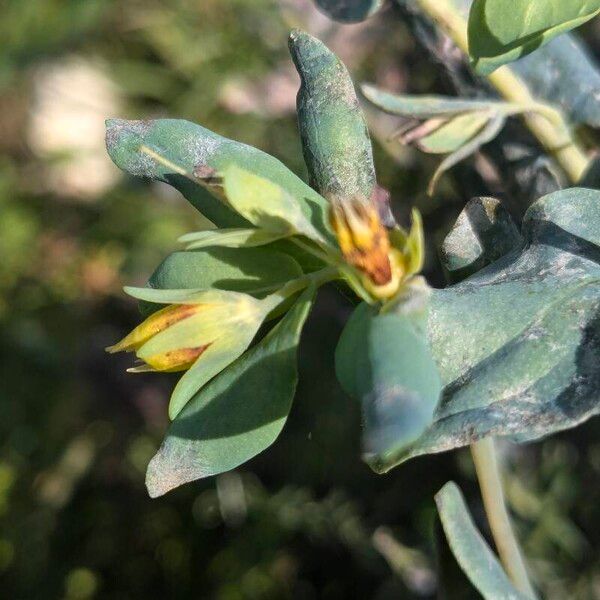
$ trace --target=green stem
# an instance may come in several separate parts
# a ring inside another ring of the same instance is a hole
[[[521,550],[516,539],[505,502],[498,461],[493,438],[487,437],[474,443],[470,447],[480,487],[484,506],[490,527],[499,556],[506,572],[516,587],[530,598],[535,599],[536,595],[527,573]]]
[[[556,110],[553,121],[540,114],[532,113],[524,114],[523,119],[530,130],[561,166],[572,183],[577,183],[589,164],[589,160],[584,150],[573,137],[562,113]],[[466,20],[451,0],[416,0],[424,13],[451,38],[458,47],[468,56],[468,41]],[[502,66],[486,77],[488,80],[507,101],[525,105],[538,104],[523,81],[508,66]],[[557,114],[559,121],[555,121]]]
[[[328,267],[315,272],[304,275],[287,283],[274,293],[268,296],[265,300],[271,302],[276,306],[291,296],[311,285],[318,287],[330,281],[340,278],[340,273],[337,267]]]

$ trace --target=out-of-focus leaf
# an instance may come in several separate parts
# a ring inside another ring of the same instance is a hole
[[[364,303],[356,309],[342,333],[336,351],[336,374],[342,386],[347,393],[361,402],[363,418],[363,458],[376,472],[386,471],[408,447],[415,442],[431,422],[441,392],[441,382],[423,328],[426,306],[418,306],[417,310],[403,314],[399,311],[379,315],[376,308]]]
[[[481,74],[488,74],[500,66],[530,53],[560,34],[579,26],[600,13],[600,0],[514,0],[510,2],[503,0],[474,0],[469,14],[468,33],[469,53],[475,70]]]
[[[481,594],[485,600],[527,600],[529,597],[515,589],[495,556],[477,529],[472,519],[459,488],[454,482],[448,482],[435,496],[436,503],[443,528],[453,553],[460,566],[473,585]]]
[[[561,36],[528,56],[512,64],[510,68],[516,72],[527,84],[534,96],[539,100],[560,107],[570,121],[576,124],[583,123],[596,128],[600,127],[600,71],[597,65],[574,33]]]
[[[226,369],[194,396],[173,422],[161,447],[148,466],[146,482],[150,496],[157,497],[185,483],[233,469],[262,451],[274,442],[284,426],[292,401],[297,381],[296,352],[302,327],[310,309],[314,290],[307,290],[280,323],[259,343]]]
[[[225,138],[189,121],[168,119],[149,121],[132,121],[113,119],[108,121],[106,139],[108,152],[115,164],[125,171],[133,175],[164,181],[174,186],[197,208],[219,227],[244,227],[249,224],[220,200],[211,196],[199,183],[188,178],[201,170],[218,172],[226,167],[235,165],[271,181],[282,188],[295,199],[302,212],[319,232],[326,234],[329,230],[326,216],[327,202],[275,158],[253,147]],[[171,167],[161,163],[144,151],[144,146],[170,163]],[[219,191],[217,185],[212,190]]]
[[[452,229],[445,239],[441,247],[441,256],[443,265],[448,274],[451,281],[456,282],[461,280],[500,258],[512,250],[521,247],[523,243],[523,238],[509,213],[504,207],[500,201],[493,198],[480,197],[471,199],[465,206]]]
[[[311,185],[327,198],[369,200],[375,187],[375,172],[368,130],[350,77],[343,63],[322,42],[303,32],[296,30],[290,34],[289,45],[291,54],[301,79],[301,85],[297,98],[298,121],[305,161],[310,175]]]
[[[187,250],[211,247],[246,248],[260,246],[268,244],[285,236],[285,233],[275,233],[259,229],[251,228],[235,228],[231,229],[207,230],[187,234],[179,238],[179,242],[188,244]]]
[[[228,201],[235,210],[254,225],[269,232],[283,236],[295,234],[301,234],[317,242],[325,244],[326,240],[313,226],[308,217],[304,215],[296,199],[275,183],[235,166],[230,166],[223,171],[223,188]]]
[[[418,140],[417,145],[422,151],[429,153],[444,154],[453,152],[460,148],[471,139],[485,126],[489,119],[489,115],[478,113],[468,113],[456,116],[442,125],[432,133]]]
[[[580,188],[571,188],[553,193],[539,200],[528,209],[523,222],[524,247],[515,250],[456,285],[433,292],[430,302],[428,336],[445,387],[433,423],[400,459],[459,447],[491,434],[517,441],[532,440],[577,425],[600,412],[600,191]]]
[[[327,15],[334,20],[345,23],[356,23],[364,20],[370,17],[380,9],[384,0],[315,0],[316,5]]]

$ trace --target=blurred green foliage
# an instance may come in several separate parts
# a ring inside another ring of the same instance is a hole
[[[334,45],[356,78],[390,84],[406,92],[446,92],[435,67],[428,64],[394,11],[387,9],[364,26],[334,27],[303,0],[151,0],[10,0],[0,7],[0,464],[0,596],[8,598],[215,598],[225,600],[275,598],[434,598],[433,496],[449,478],[459,481],[478,517],[482,517],[468,454],[461,452],[418,459],[386,476],[375,476],[359,459],[359,409],[339,389],[333,374],[333,348],[352,306],[334,290],[324,291],[304,333],[300,364],[300,386],[288,424],[274,447],[236,472],[187,486],[156,501],[148,499],[143,483],[144,470],[167,425],[168,376],[125,376],[126,358],[105,356],[103,348],[118,339],[138,321],[137,307],[120,292],[121,284],[142,284],[159,261],[175,248],[178,235],[200,228],[201,216],[166,188],[124,178],[110,165],[105,180],[86,192],[104,163],[79,164],[78,156],[101,161],[102,143],[75,110],[84,105],[86,118],[174,116],[197,121],[223,135],[260,147],[302,174],[302,162],[293,104],[297,85],[286,50],[288,28],[300,25]],[[531,447],[509,448],[509,497],[538,580],[547,599],[600,597],[600,511],[598,423],[594,422]],[[422,194],[434,164],[430,158],[403,152],[394,163],[376,144],[375,159],[380,183],[390,189],[401,219],[415,203],[423,212],[430,246],[426,273],[434,284],[443,285],[434,249],[480,180],[463,168],[433,204]],[[113,82],[102,104],[94,87],[59,78],[53,89],[46,79],[75,56]],[[50,140],[62,102],[60,126],[74,136],[65,143]],[[386,123],[371,122],[376,139],[385,144]],[[72,168],[79,171],[76,191],[62,184]]]

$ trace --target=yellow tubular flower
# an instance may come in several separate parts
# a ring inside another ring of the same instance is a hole
[[[382,223],[376,206],[357,199],[347,201],[332,200],[330,212],[330,221],[342,253],[346,262],[356,268],[363,276],[363,281],[367,290],[377,298],[388,298],[396,293],[404,272],[402,255],[391,247],[388,231]]]

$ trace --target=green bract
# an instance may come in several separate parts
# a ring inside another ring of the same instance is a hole
[[[469,50],[473,65],[478,73],[487,74],[504,64],[515,60],[535,50],[556,36],[580,25],[592,18],[600,12],[600,0],[513,0],[509,2],[505,0],[474,0],[470,10],[468,26]]]

